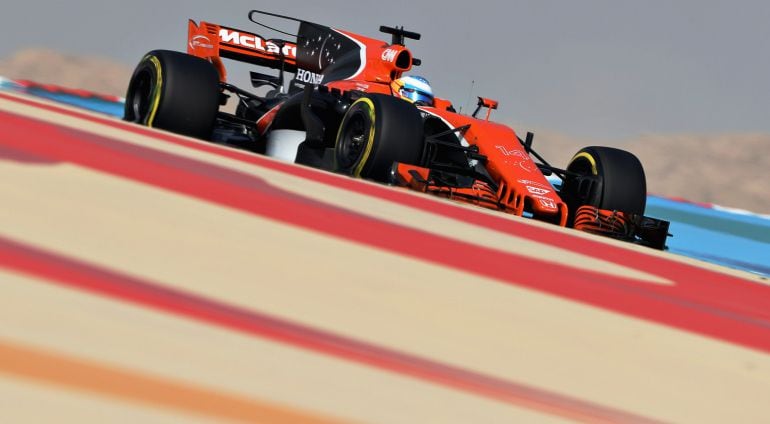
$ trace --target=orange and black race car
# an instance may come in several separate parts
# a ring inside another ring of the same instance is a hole
[[[189,22],[187,53],[159,50],[145,54],[132,76],[126,97],[125,120],[356,177],[374,180],[514,214],[663,249],[670,223],[644,216],[646,201],[646,182],[642,164],[633,154],[616,148],[594,146],[581,149],[563,170],[551,165],[532,149],[533,134],[528,132],[522,140],[512,128],[489,120],[497,101],[480,97],[473,115],[458,114],[448,100],[430,96],[417,102],[404,84],[404,73],[421,64],[404,44],[406,39],[420,40],[420,34],[397,28],[381,26],[380,31],[391,36],[390,43],[294,18],[253,10],[248,18],[257,25],[287,35],[291,40],[263,37],[254,33],[207,22]],[[277,75],[251,71],[252,86],[265,94],[258,95],[228,83],[223,58],[244,62],[275,70]],[[298,24],[296,35],[268,26],[254,18],[265,15]],[[234,114],[219,110],[232,96],[239,102]],[[560,184],[551,184],[546,176],[559,178]]]

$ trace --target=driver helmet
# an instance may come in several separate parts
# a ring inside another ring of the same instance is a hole
[[[393,82],[393,88],[403,99],[411,102],[417,105],[432,106],[434,102],[433,92],[428,80],[420,76],[405,76],[399,79],[398,79]]]

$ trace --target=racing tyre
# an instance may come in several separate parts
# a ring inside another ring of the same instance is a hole
[[[394,162],[417,165],[422,157],[424,145],[423,122],[419,111],[413,104],[391,96],[376,94],[370,94],[355,101],[349,108],[341,122],[335,144],[335,171],[350,174],[356,177],[367,178],[382,182],[387,182]]]
[[[570,161],[567,170],[586,177],[570,178],[566,181],[563,191],[564,199],[568,204],[570,211],[576,211],[579,206],[586,205],[594,206],[600,209],[643,215],[646,207],[646,177],[641,163],[638,158],[631,153],[623,150],[607,147],[592,146],[581,149]]]
[[[212,135],[219,106],[220,93],[218,73],[212,64],[201,58],[174,51],[156,50],[145,55],[136,68],[130,81],[126,97],[124,120],[189,136],[209,140]]]

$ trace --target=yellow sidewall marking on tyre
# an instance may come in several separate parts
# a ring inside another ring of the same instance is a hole
[[[152,127],[159,105],[162,89],[162,84],[163,80],[162,75],[162,69],[161,64],[158,58],[154,56],[148,56],[144,58],[150,61],[156,69],[156,82],[151,94],[151,103],[146,124],[148,127]]]
[[[360,178],[362,170],[366,163],[373,147],[375,132],[375,107],[371,99],[364,97],[354,102],[349,109],[352,110],[358,103],[365,103],[368,105],[370,121],[371,121],[371,127],[364,151],[358,163],[353,171],[353,176]],[[337,143],[341,139],[342,126],[341,124],[337,137]]]
[[[369,115],[371,122],[371,128],[367,142],[363,153],[361,159],[356,167],[354,171],[354,176],[359,177],[371,153],[372,148],[373,148],[375,132],[376,132],[375,125],[375,107],[371,99],[367,98],[362,98],[355,102],[364,102],[368,104],[369,108]]]
[[[596,161],[589,153],[586,152],[582,152],[577,154],[571,159],[570,163],[571,163],[580,158],[584,158],[590,162],[591,166],[592,174],[594,175],[598,175],[598,171]]]

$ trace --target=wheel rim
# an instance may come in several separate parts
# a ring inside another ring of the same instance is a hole
[[[127,99],[130,105],[132,116],[131,121],[137,123],[145,123],[150,109],[152,90],[152,84],[153,78],[152,73],[146,69],[139,72],[134,81],[134,87],[129,99]]]
[[[342,135],[338,145],[338,153],[337,157],[339,164],[345,169],[353,167],[360,159],[370,135],[371,129],[371,122],[367,115],[360,111],[357,111],[350,116],[343,129]]]

